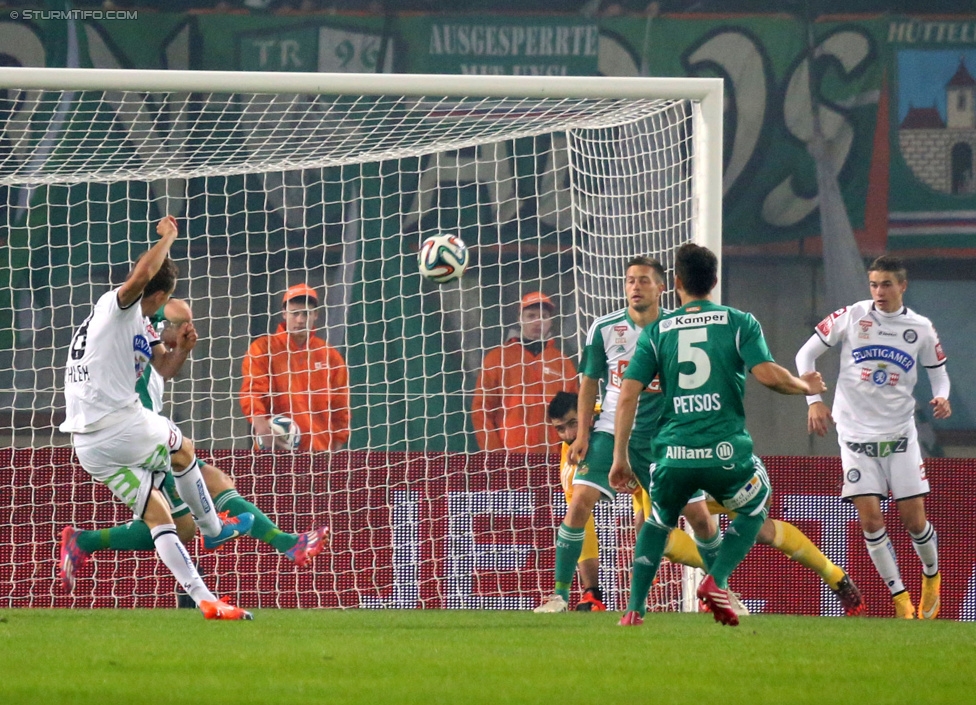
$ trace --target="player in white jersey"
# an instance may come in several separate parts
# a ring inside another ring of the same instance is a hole
[[[187,355],[165,349],[147,317],[165,304],[174,292],[178,270],[168,255],[178,233],[175,219],[167,215],[156,227],[160,240],[138,260],[124,283],[101,297],[72,339],[65,374],[66,418],[59,429],[72,435],[72,444],[81,466],[95,479],[103,483],[150,528],[156,552],[208,619],[250,619],[250,614],[213,595],[198,574],[178,537],[168,504],[158,488],[171,467],[180,496],[187,503],[201,532],[217,544],[248,531],[254,516],[236,517],[222,522],[207,491],[191,443],[172,422],[142,407],[134,386],[150,362],[164,377],[174,375]],[[63,583],[71,586],[80,561],[72,552],[70,541],[62,541],[60,565]],[[189,336],[192,326],[183,332]]]
[[[284,533],[258,507],[239,495],[231,477],[215,466],[200,462],[200,471],[218,512],[227,512],[230,516],[253,515],[253,523],[248,533],[254,538],[271,546],[298,565],[303,566],[322,551],[327,541],[328,527],[319,527],[301,534]],[[88,554],[101,550],[153,550],[153,542],[148,529],[142,522],[134,521],[108,529],[80,531],[70,527],[62,533],[65,543],[74,543],[75,554],[86,562]],[[163,345],[184,359],[197,340],[193,325],[193,314],[188,302],[172,297],[150,320],[155,324]],[[168,500],[178,535],[182,542],[190,541],[196,530],[188,509],[178,494],[171,472],[167,474],[162,487],[164,498]],[[166,380],[151,364],[135,386],[143,406],[158,414],[162,412]],[[196,606],[180,593],[180,606]],[[210,549],[205,540],[203,549]]]
[[[933,390],[932,411],[937,420],[950,417],[950,382],[945,368],[946,358],[932,322],[902,304],[907,284],[906,268],[899,258],[886,256],[876,259],[869,268],[869,282],[872,298],[833,312],[817,325],[815,333],[795,356],[800,374],[814,370],[816,359],[829,348],[841,345],[840,369],[832,415],[819,396],[808,397],[808,431],[825,436],[830,420],[836,424],[844,475],[843,500],[854,502],[872,561],[891,592],[897,618],[915,618],[915,608],[901,577],[892,544],[886,530],[880,502],[891,494],[923,566],[922,595],[917,618],[934,620],[940,609],[940,579],[936,533],[926,518],[923,500],[929,489],[914,422],[915,401],[913,394],[920,365],[926,369]]]

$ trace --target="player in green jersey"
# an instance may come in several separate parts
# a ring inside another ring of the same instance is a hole
[[[642,330],[660,316],[659,298],[665,286],[665,271],[656,260],[641,256],[627,262],[624,287],[629,306],[595,320],[588,330],[581,365],[582,379],[576,413],[578,417],[577,433],[567,452],[567,462],[575,467],[567,512],[557,534],[553,594],[534,610],[539,613],[567,611],[573,576],[584,545],[585,528],[592,519],[592,512],[598,501],[614,499],[615,493],[609,481],[614,446],[613,425],[620,385]],[[674,533],[665,553],[671,561],[703,569],[720,543],[720,535],[701,494],[685,511],[698,539],[698,549],[687,534],[679,530]],[[663,398],[655,382],[640,393],[635,433],[629,447],[630,461],[637,473],[640,486],[647,489],[653,458],[653,437],[661,414]],[[602,391],[601,409],[599,415],[594,414],[597,398]],[[636,484],[626,492],[632,493],[638,488]]]
[[[689,498],[703,489],[728,509],[737,512],[697,593],[719,622],[734,626],[739,623],[728,596],[728,577],[752,547],[764,522],[771,492],[765,469],[753,452],[752,440],[746,429],[743,403],[746,373],[750,371],[760,383],[782,394],[811,395],[826,389],[818,372],[798,378],[773,361],[759,324],[751,314],[711,302],[711,292],[717,282],[718,260],[709,249],[688,243],[677,249],[675,264],[675,284],[682,306],[643,330],[622,381],[615,422],[613,466],[610,475],[611,485],[620,492],[637,482],[627,453],[641,392],[658,376],[665,402],[656,447],[657,462],[650,479],[651,510],[636,543],[629,607],[620,624],[641,624],[647,594],[660,563],[665,543]]]
[[[248,534],[254,538],[270,545],[301,567],[321,552],[327,542],[328,528],[320,527],[302,534],[285,533],[256,506],[238,494],[232,478],[212,465],[198,461],[203,479],[218,511],[234,517],[244,514],[253,515],[254,519]],[[61,577],[65,587],[69,591],[73,588],[74,576],[87,561],[91,553],[101,550],[153,550],[153,540],[147,524],[138,519],[107,529],[81,531],[68,526],[62,537],[75,568]],[[195,344],[197,336],[193,329],[191,308],[183,299],[171,300],[150,319],[159,332],[162,343],[181,356],[180,367]],[[192,539],[196,529],[188,508],[178,494],[171,473],[167,473],[162,486],[163,494],[169,504],[180,541],[186,542]],[[158,413],[162,410],[165,379],[147,365],[147,370],[137,382],[136,390],[144,407]],[[188,342],[177,344],[181,334]]]

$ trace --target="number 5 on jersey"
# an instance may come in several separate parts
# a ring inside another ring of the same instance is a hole
[[[679,373],[678,387],[689,390],[698,388],[705,384],[710,376],[711,368],[710,360],[705,350],[695,347],[695,343],[705,343],[707,339],[708,328],[695,328],[691,329],[679,329],[678,334],[678,364],[690,362],[696,367],[692,374]]]

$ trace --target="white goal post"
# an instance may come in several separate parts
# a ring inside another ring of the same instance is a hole
[[[528,292],[541,291],[556,304],[554,343],[573,360],[593,319],[623,306],[622,266],[636,254],[656,256],[671,274],[675,247],[692,240],[722,253],[723,83],[719,78],[529,77],[0,68],[0,409],[0,486],[11,487],[11,506],[0,509],[0,577],[0,606],[153,606],[171,602],[171,586],[150,554],[96,553],[73,596],[62,596],[52,584],[50,566],[61,525],[100,529],[130,518],[71,461],[69,439],[55,428],[63,413],[62,375],[67,344],[97,297],[123,280],[131,262],[154,241],[153,223],[167,212],[177,216],[182,232],[172,253],[182,272],[176,295],[190,301],[201,340],[166,396],[166,411],[201,450],[235,475],[239,488],[287,532],[325,522],[333,526],[333,544],[309,570],[297,571],[266,546],[244,538],[225,557],[202,556],[204,571],[247,606],[466,607],[520,609],[534,606],[551,585],[553,533],[565,509],[555,469],[537,455],[479,451],[471,408],[484,352],[517,334],[517,302]],[[283,291],[299,282],[319,291],[318,334],[343,355],[350,375],[351,432],[341,452],[257,453],[239,401],[241,363],[251,341],[279,325]],[[611,608],[623,608],[632,540],[629,506],[622,499],[598,510],[602,578]],[[418,277],[415,256],[420,241],[437,232],[456,232],[471,248],[474,264],[460,281],[438,287]],[[680,570],[664,570],[654,599],[659,609],[694,609]]]

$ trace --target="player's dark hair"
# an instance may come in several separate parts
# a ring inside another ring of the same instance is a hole
[[[635,256],[626,263],[625,272],[634,266],[650,267],[656,273],[659,283],[666,284],[666,276],[664,268],[656,259],[645,256]]]
[[[898,282],[904,282],[907,278],[907,269],[902,259],[896,256],[884,255],[875,259],[868,268],[868,272],[879,271],[888,272],[892,272],[895,276]]]
[[[547,409],[547,413],[550,420],[563,418],[571,411],[576,410],[578,401],[578,395],[567,391],[558,391],[550,401]]]
[[[675,276],[681,280],[685,293],[695,297],[703,297],[709,294],[717,282],[718,260],[715,254],[707,248],[691,243],[686,243],[677,250],[675,261]]]
[[[168,292],[172,292],[175,288],[179,273],[178,267],[174,261],[168,257],[166,257],[157,273],[150,279],[143,292],[143,296],[148,296],[160,291]]]

